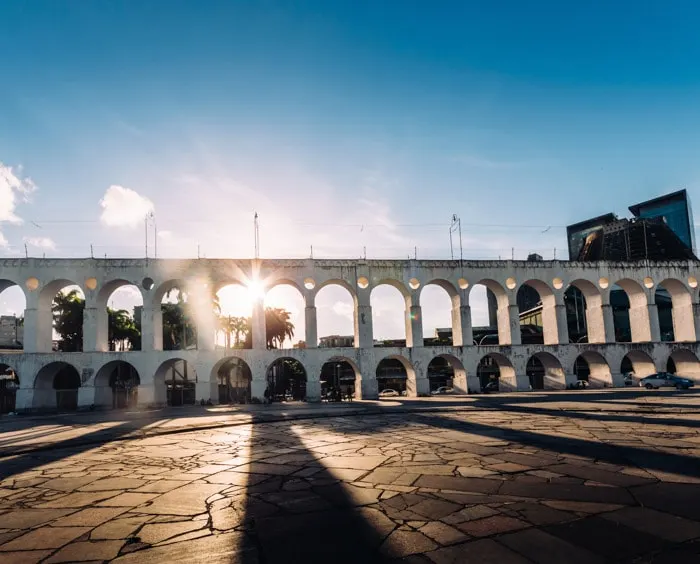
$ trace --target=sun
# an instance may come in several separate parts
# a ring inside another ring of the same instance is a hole
[[[266,291],[263,282],[257,279],[252,279],[243,284],[233,284],[225,286],[219,290],[217,294],[221,310],[221,314],[225,316],[240,316],[247,317],[251,315],[254,304],[259,300],[264,300]]]

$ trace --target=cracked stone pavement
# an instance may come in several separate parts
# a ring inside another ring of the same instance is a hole
[[[455,409],[457,399],[445,411],[358,414],[225,426],[88,445],[65,445],[58,441],[53,449],[0,458],[0,562],[14,564],[45,562],[191,563],[370,562],[591,563],[601,562],[668,563],[700,562],[700,415],[696,409],[673,412],[674,402],[684,402],[683,396],[660,393],[657,407],[670,406],[664,413],[641,413],[632,409],[618,410],[613,401],[588,412],[586,401],[572,402],[572,409],[552,409],[543,393],[544,400],[501,399],[492,409]]]

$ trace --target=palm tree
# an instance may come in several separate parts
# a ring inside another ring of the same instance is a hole
[[[290,320],[290,313],[282,308],[265,308],[266,335],[267,348],[281,348],[286,338],[292,339],[294,335],[294,326]]]
[[[54,299],[52,309],[54,329],[61,338],[59,344],[59,350],[66,352],[71,352],[82,351],[83,331],[83,314],[85,306],[85,301],[80,296],[77,290],[73,290],[67,293],[59,292]]]

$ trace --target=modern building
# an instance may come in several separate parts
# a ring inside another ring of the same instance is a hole
[[[581,261],[594,261],[607,260],[611,261],[666,260],[695,260],[695,242],[693,216],[690,201],[686,190],[682,190],[628,207],[634,217],[630,219],[621,219],[610,213],[567,226],[567,236],[570,260]]]
[[[21,349],[23,341],[23,319],[13,315],[11,316],[0,316],[0,349]]]

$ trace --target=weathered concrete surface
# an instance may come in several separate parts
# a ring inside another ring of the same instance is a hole
[[[700,479],[697,474],[700,437],[697,393],[690,393],[636,391],[521,394],[453,399],[403,401],[408,404],[444,406],[443,412],[390,413],[238,425],[83,446],[56,434],[54,449],[0,459],[0,560],[11,562],[242,562],[249,563],[394,561],[405,557],[417,562],[691,562],[700,560]],[[0,442],[23,436],[17,422],[13,432],[0,434]],[[40,418],[26,418],[26,432]],[[121,436],[118,426],[112,426],[112,438]]]

